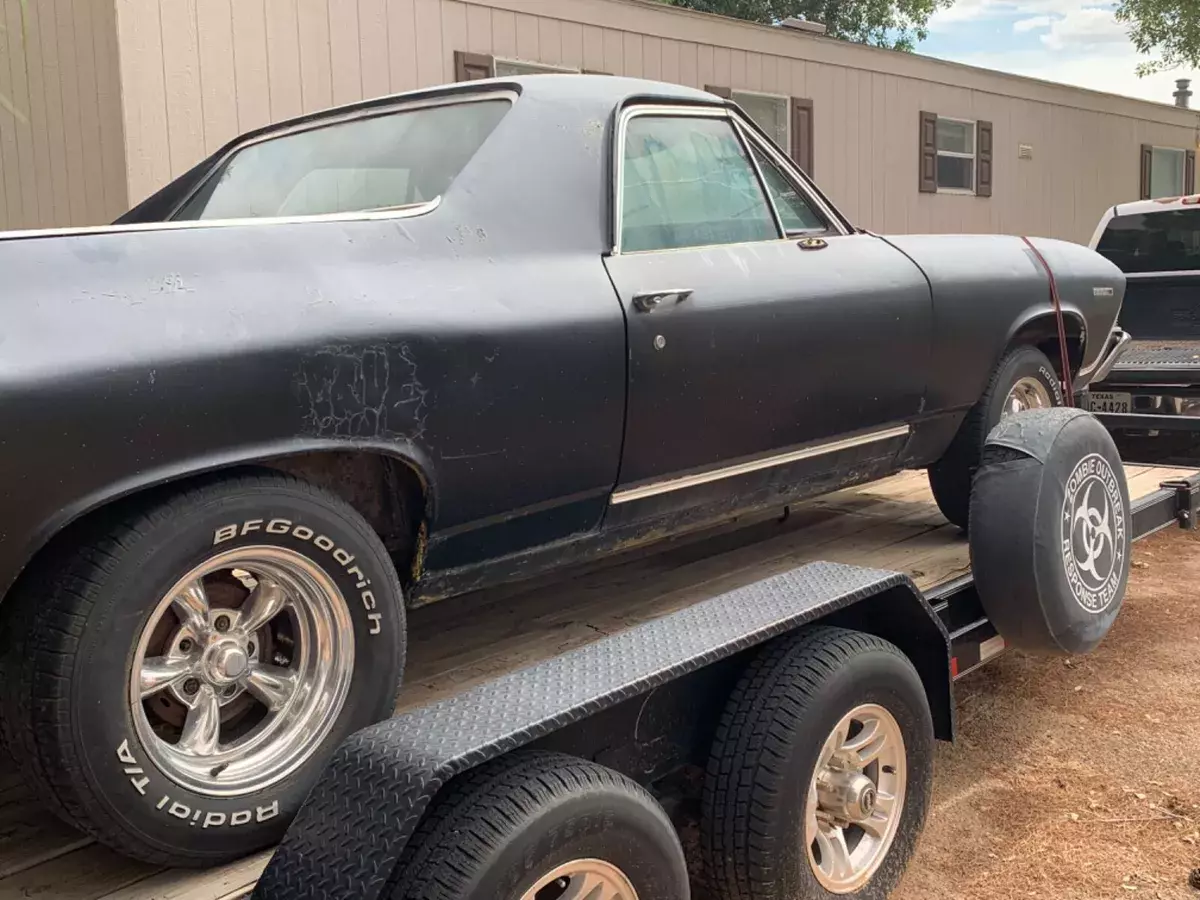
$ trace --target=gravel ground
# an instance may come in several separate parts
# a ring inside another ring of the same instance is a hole
[[[1033,897],[1060,899],[1127,897],[1200,900],[1200,871],[1196,871],[1197,887],[1189,887],[1189,874],[1200,866],[1200,574],[1200,536],[1173,531],[1135,545],[1133,576],[1123,611],[1109,637],[1093,655],[1070,659],[1037,659],[1010,653],[958,684],[958,744],[939,748],[931,813],[915,859],[893,900],[1004,900]]]

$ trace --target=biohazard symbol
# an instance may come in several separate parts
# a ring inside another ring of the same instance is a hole
[[[1097,562],[1101,559],[1105,549],[1113,547],[1114,540],[1110,524],[1110,511],[1107,499],[1102,495],[1103,514],[1089,503],[1091,492],[1096,483],[1092,482],[1088,486],[1081,502],[1073,516],[1072,529],[1080,525],[1080,539],[1086,558],[1081,560],[1076,553],[1076,562],[1080,569],[1090,574],[1097,583],[1101,583],[1108,577],[1108,573],[1102,574],[1096,570]]]

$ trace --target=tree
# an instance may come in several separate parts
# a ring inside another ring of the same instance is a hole
[[[896,50],[912,51],[917,43],[927,37],[929,17],[937,10],[951,6],[954,0],[663,0],[669,4],[767,24],[776,23],[791,17],[799,17],[824,24],[830,36]],[[1176,0],[1181,4],[1195,0]]]
[[[1195,0],[1121,0],[1116,11],[1117,19],[1130,27],[1130,36],[1137,50],[1143,54],[1157,53],[1160,58],[1138,65],[1138,75],[1144,75],[1182,67],[1200,68],[1200,4]]]

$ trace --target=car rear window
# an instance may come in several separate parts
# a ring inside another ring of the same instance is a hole
[[[430,201],[443,194],[497,125],[512,104],[505,98],[427,107],[362,118],[288,134],[244,147],[224,162],[173,218],[181,220],[308,216],[390,209]]]
[[[1167,210],[1141,214],[1113,217],[1096,247],[1099,252],[1127,273],[1171,272],[1200,270],[1200,208]]]

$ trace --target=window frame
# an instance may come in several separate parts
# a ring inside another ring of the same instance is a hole
[[[536,74],[582,74],[582,68],[553,64],[548,64],[512,57],[493,56],[491,64],[492,77],[507,78],[523,77]],[[506,64],[527,67],[536,71],[499,74],[498,67],[502,64]]]
[[[832,208],[810,188],[806,180],[798,175],[799,167],[790,157],[778,151],[770,140],[764,140],[762,135],[747,127],[752,124],[757,130],[757,123],[739,121],[741,114],[736,112],[733,116],[735,126],[742,134],[743,142],[756,148],[774,164],[816,215],[827,223],[822,231],[805,231],[805,237],[846,234],[840,224],[840,218]],[[747,154],[753,163],[768,200],[774,210],[785,240],[794,240],[788,233],[754,153]]]
[[[784,148],[790,148],[793,138],[792,105],[793,98],[785,95],[769,92],[731,88],[730,93],[732,102],[739,103],[738,96],[745,96],[765,98],[782,102],[784,119],[786,131],[785,140],[783,144]]]
[[[780,155],[769,141],[758,135],[758,126],[738,112],[722,106],[677,104],[633,104],[619,111],[617,126],[614,130],[612,150],[611,255],[615,256],[697,250],[707,247],[727,247],[795,240],[788,237],[780,215],[751,148],[751,141],[785,173],[801,195],[828,224],[827,234],[844,234],[838,217],[823,200],[809,190],[805,181],[796,177],[794,164]],[[624,163],[627,127],[630,120],[640,116],[647,116],[724,119],[729,122],[751,167],[775,224],[778,236],[770,241],[758,241],[647,250],[623,251],[621,246],[623,210]]]
[[[940,194],[977,196],[979,180],[979,135],[978,120],[971,120],[947,116],[942,116],[938,114],[935,125],[934,148],[937,157],[945,156],[950,158],[965,159],[971,160],[972,187],[968,188],[943,187],[938,183],[936,192]],[[970,126],[973,136],[972,140],[973,152],[969,154],[952,151],[944,151],[937,148],[937,124],[943,121]],[[936,159],[935,161],[935,183],[937,180]]]
[[[352,110],[285,126],[240,141],[225,150],[211,166],[209,171],[189,192],[173,205],[163,224],[171,224],[177,227],[212,227],[216,224],[292,224],[316,221],[363,221],[414,217],[432,212],[442,201],[441,195],[419,203],[393,208],[347,212],[265,217],[241,217],[225,219],[195,219],[181,220],[176,218],[235,155],[250,147],[293,135],[357,121],[367,120],[416,110],[506,99],[512,107],[519,100],[519,94],[512,90],[485,90],[461,95],[454,94]]]

